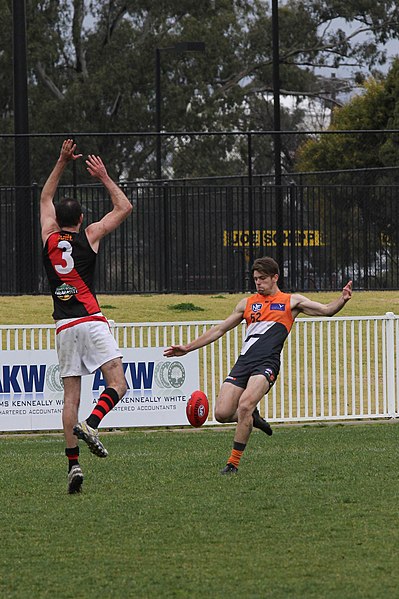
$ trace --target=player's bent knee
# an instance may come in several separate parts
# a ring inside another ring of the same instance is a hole
[[[231,422],[232,415],[231,414],[227,414],[225,411],[221,410],[216,407],[215,412],[215,417],[218,422],[223,423]]]

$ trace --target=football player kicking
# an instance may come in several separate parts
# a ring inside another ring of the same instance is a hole
[[[220,471],[223,475],[236,474],[241,459],[253,427],[260,429],[268,435],[272,435],[272,430],[268,422],[260,416],[257,406],[261,399],[268,393],[278,376],[280,367],[280,355],[285,341],[297,316],[301,313],[311,316],[332,316],[341,310],[352,295],[352,281],[348,282],[338,298],[326,304],[313,301],[298,293],[284,293],[278,288],[279,268],[275,260],[269,257],[255,259],[252,268],[252,272],[257,294],[241,300],[232,313],[223,322],[208,330],[196,339],[185,345],[172,345],[163,352],[166,357],[181,356],[214,342],[245,319],[247,324],[246,336],[238,359],[223,383],[216,401],[215,412],[216,419],[222,423],[237,422],[232,451],[225,467]]]

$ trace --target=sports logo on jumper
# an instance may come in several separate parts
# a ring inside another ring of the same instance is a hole
[[[270,306],[270,310],[285,311],[285,304],[279,303],[272,303]]]
[[[77,294],[78,290],[74,286],[64,283],[63,284],[56,288],[55,293],[54,291],[55,296],[64,301],[70,300],[72,296]]]
[[[155,384],[160,388],[179,388],[183,386],[186,377],[184,367],[181,362],[176,361],[170,362],[171,361],[160,362],[155,366],[154,375]]]
[[[257,312],[261,310],[262,306],[262,304],[260,303],[253,303],[252,306],[252,312]]]

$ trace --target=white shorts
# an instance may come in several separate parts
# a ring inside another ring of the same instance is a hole
[[[108,323],[100,313],[91,318],[98,318],[98,320],[80,318],[59,320],[56,324],[56,346],[58,355],[61,377],[76,376],[81,376],[93,373],[106,362],[116,358],[121,358],[122,354],[110,330]]]

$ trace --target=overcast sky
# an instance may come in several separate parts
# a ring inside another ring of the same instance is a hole
[[[382,65],[377,65],[377,69],[385,73],[389,70],[392,59],[396,56],[399,56],[399,39],[394,40],[390,40],[387,44],[381,47],[386,49],[388,59],[386,64]],[[361,27],[358,23],[350,24],[346,23],[343,19],[336,19],[334,23],[336,29],[341,29],[349,35]],[[358,67],[344,66],[335,71],[337,77],[344,78],[351,77],[352,73],[359,71]],[[362,41],[367,39],[367,34],[360,34],[354,38],[357,41]],[[316,72],[321,72],[324,76],[329,76],[329,72],[333,72],[332,69],[320,69]]]

